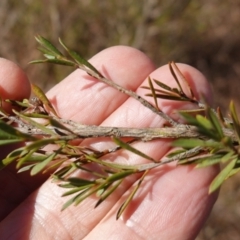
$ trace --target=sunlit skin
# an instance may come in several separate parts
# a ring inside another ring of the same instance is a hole
[[[218,167],[213,167],[202,169],[196,169],[192,166],[177,166],[173,164],[152,171],[147,175],[136,196],[122,216],[116,222],[116,212],[126,197],[132,188],[133,178],[126,180],[120,188],[95,210],[96,196],[90,197],[77,207],[71,206],[61,213],[61,208],[66,199],[60,197],[64,191],[52,182],[47,174],[31,177],[26,173],[17,175],[13,164],[0,172],[0,187],[1,191],[0,200],[0,215],[1,219],[0,230],[1,239],[21,240],[32,239],[118,239],[142,239],[175,239],[182,240],[193,239],[197,236],[210,212],[218,194],[208,195],[209,185],[218,172]],[[86,124],[132,127],[163,127],[164,121],[133,99],[93,79],[81,70],[76,70],[48,92],[47,95],[58,113],[62,117]],[[157,69],[149,58],[141,52],[130,47],[119,46],[105,49],[89,60],[99,71],[108,78],[129,89],[136,90],[139,95],[144,96],[146,90],[139,87],[147,84],[147,77],[150,76],[172,86],[175,84],[167,65]],[[3,98],[20,99],[30,97],[30,85],[27,77],[21,69],[13,63],[0,58],[0,93]],[[204,95],[211,102],[211,91],[206,79],[199,71],[187,65],[177,64],[180,69],[186,77],[196,96]],[[156,140],[152,142],[136,144],[143,152],[159,160],[172,150],[170,140]],[[176,110],[182,108],[192,108],[190,104],[159,100],[159,107],[165,112],[177,119]],[[144,162],[135,155],[126,152],[116,159],[127,164],[136,164]],[[2,147],[1,152],[1,158],[5,156],[12,148]],[[95,141],[91,144],[97,148],[102,146]]]

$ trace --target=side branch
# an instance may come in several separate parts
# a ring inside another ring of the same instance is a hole
[[[77,66],[81,69],[85,71],[92,76],[97,79],[112,87],[125,94],[133,98],[143,105],[144,106],[149,109],[156,114],[160,116],[173,126],[177,126],[179,124],[173,120],[173,119],[163,112],[154,106],[146,100],[134,92],[130,90],[126,89],[112,81],[108,79],[89,69],[84,66]]]

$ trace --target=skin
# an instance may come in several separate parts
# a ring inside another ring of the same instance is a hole
[[[209,185],[218,172],[218,167],[213,167],[202,169],[196,169],[192,166],[175,166],[175,163],[152,171],[147,175],[137,195],[117,222],[116,219],[116,212],[126,197],[125,192],[130,193],[135,178],[131,177],[112,195],[95,210],[96,197],[92,196],[76,207],[72,206],[61,212],[60,210],[66,199],[60,197],[64,191],[50,181],[48,174],[31,177],[27,174],[16,174],[14,166],[9,166],[0,172],[0,210],[0,235],[2,239],[21,240],[34,239],[129,239],[129,235],[133,239],[194,239],[200,231],[216,200],[217,194],[208,195],[208,189]],[[93,79],[80,70],[76,70],[46,94],[61,117],[69,119],[86,124],[133,127],[163,127],[164,121],[133,99]],[[130,47],[118,46],[104,50],[93,57],[90,61],[95,67],[107,77],[127,88],[135,91],[142,96],[147,92],[139,86],[147,85],[147,77],[150,76],[172,86],[176,86],[167,66],[156,68],[149,58],[139,51]],[[5,98],[21,99],[29,97],[30,87],[27,77],[21,69],[13,63],[4,59],[0,59],[0,94]],[[206,79],[199,71],[187,65],[179,64],[178,66],[186,77],[196,96],[204,95],[211,102],[211,92]],[[136,143],[135,146],[156,159],[160,159],[172,150],[170,140],[157,140],[149,143]],[[159,100],[159,107],[174,118],[179,119],[175,109],[188,108],[195,108],[190,104]],[[135,155],[122,151],[114,160],[126,164],[137,164],[147,162]],[[97,140],[82,142],[98,149],[104,149],[111,144],[109,140],[102,139],[103,143],[99,144]],[[11,149],[5,147],[1,149],[1,157],[5,156]]]

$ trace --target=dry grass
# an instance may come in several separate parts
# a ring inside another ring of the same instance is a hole
[[[1,27],[0,42],[0,55],[16,62],[26,70],[31,81],[37,83],[46,90],[66,75],[70,70],[51,66],[27,66],[28,62],[39,57],[33,35],[40,34],[56,42],[59,36],[64,39],[67,44],[88,58],[104,48],[114,45],[122,44],[135,47],[143,51],[152,58],[157,65],[165,64],[171,60],[183,62],[190,64],[202,71],[211,82],[215,93],[216,105],[219,105],[226,111],[230,98],[238,102],[240,91],[238,85],[240,77],[240,25],[240,2],[235,0],[224,1],[214,0],[183,0],[175,1],[147,0],[113,1],[75,0],[70,1],[64,0],[45,0],[41,1],[31,0],[18,1],[14,0],[0,0],[0,23]],[[238,225],[240,218],[240,192],[239,188],[240,178],[236,177],[226,184],[222,190],[221,195],[208,222],[197,239],[201,240],[208,239],[239,239],[240,233]]]

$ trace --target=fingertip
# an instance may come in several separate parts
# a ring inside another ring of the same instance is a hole
[[[0,58],[0,92],[1,100],[9,99],[14,100],[21,100],[25,98],[29,98],[31,91],[31,89],[29,81],[27,76],[25,73],[19,66],[12,62],[6,59],[2,58]],[[6,111],[10,111],[10,106],[5,102],[3,100],[3,106]]]
[[[127,79],[132,79],[135,74],[136,78],[139,76],[147,76],[156,69],[155,65],[149,57],[141,51],[135,48],[121,45],[116,45],[118,46],[113,46],[105,49],[97,54],[91,59],[89,61],[93,61],[95,66],[103,71],[107,70],[108,77],[117,81],[119,80],[118,84],[122,84],[124,80],[127,82]],[[131,89],[136,89],[136,84],[132,81],[128,81],[128,86],[125,86]],[[121,76],[121,78],[118,77]],[[104,64],[104,69],[103,67]]]
[[[197,69],[189,65],[180,63],[178,65],[182,73],[187,81],[193,92],[196,98],[199,100],[203,97],[204,97],[206,101],[210,104],[212,103],[213,99],[212,87],[211,87],[210,83],[206,78],[202,72],[201,72]]]
[[[84,71],[78,69],[67,77],[47,93],[47,95],[57,110],[61,117],[79,121],[90,124],[99,124],[122,104],[126,100],[128,96],[121,93],[117,90],[100,82],[86,74]],[[142,52],[134,48],[125,46],[114,46],[103,50],[92,57],[89,61],[93,66],[107,78],[127,89],[135,91],[144,80],[155,68],[153,62]],[[88,118],[94,112],[94,118]]]
[[[203,96],[209,104],[211,104],[213,100],[213,96],[212,91],[210,84],[206,78],[200,71],[193,67],[189,65],[181,63],[176,63],[176,64],[180,71],[183,75],[192,91],[197,100],[200,100]],[[173,76],[170,74],[169,65],[164,65],[151,74],[151,77],[154,78],[158,79],[158,76],[162,77],[159,80],[168,85],[172,87],[176,87],[177,86]],[[181,84],[186,88],[179,74],[175,71],[175,73],[177,76]]]

